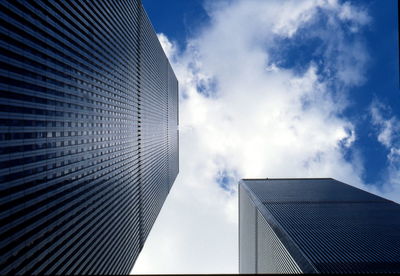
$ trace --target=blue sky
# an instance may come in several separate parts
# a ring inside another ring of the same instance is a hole
[[[400,117],[400,99],[398,63],[397,1],[391,0],[364,0],[350,2],[360,4],[368,9],[368,13],[373,19],[373,23],[364,30],[363,38],[372,59],[367,66],[366,82],[361,86],[352,88],[350,101],[353,105],[342,114],[351,119],[355,124],[358,136],[353,147],[358,149],[364,157],[365,174],[363,175],[366,182],[372,184],[381,185],[380,179],[385,172],[387,151],[383,145],[376,140],[373,134],[376,130],[375,126],[371,125],[369,116],[364,115],[368,112],[369,106],[374,99],[378,99],[391,108],[390,114]],[[163,33],[171,40],[175,41],[181,48],[185,46],[187,38],[199,31],[208,22],[209,18],[205,10],[204,0],[177,0],[173,1],[143,0],[143,4],[157,33]],[[315,56],[315,52],[319,45],[318,41],[310,39],[304,41],[300,38],[280,53],[283,57],[284,67],[302,66]]]
[[[396,201],[400,203],[400,96],[398,63],[397,0],[344,1],[332,0],[279,1],[275,0],[177,0],[173,1],[143,0],[144,5],[180,83],[180,173],[134,268],[134,273],[237,273],[237,182],[240,178],[265,177],[331,177]]]
[[[208,16],[204,8],[202,0],[177,0],[171,1],[149,0],[143,0],[142,3],[146,10],[156,32],[159,33],[163,33],[173,40],[177,42],[181,47],[185,47],[186,39],[203,26],[204,22],[208,20]]]

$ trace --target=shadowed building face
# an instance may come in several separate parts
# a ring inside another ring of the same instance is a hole
[[[0,121],[1,245],[0,274],[128,274],[131,269],[178,173],[178,82],[144,10],[140,0],[114,1],[101,0],[91,1],[24,1],[0,0],[1,36],[1,62]]]
[[[400,273],[400,205],[332,179],[245,179],[240,182],[239,211],[239,267],[240,273],[364,273],[370,272],[381,273]]]

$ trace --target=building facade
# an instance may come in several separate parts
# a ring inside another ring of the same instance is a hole
[[[400,273],[400,205],[333,179],[247,179],[241,180],[239,190],[239,273],[396,273]]]
[[[3,0],[0,4],[1,35],[0,148],[1,245],[0,274],[126,274],[130,272],[151,228],[178,173],[178,82],[164,53],[140,0],[112,1],[103,0],[43,1]]]

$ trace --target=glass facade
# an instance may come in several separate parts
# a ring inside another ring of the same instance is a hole
[[[239,267],[240,273],[395,273],[400,273],[400,205],[333,179],[245,179],[240,182],[239,207],[240,211],[239,222]]]
[[[128,274],[131,269],[178,173],[178,82],[144,10],[140,0],[112,1],[103,0],[45,1],[1,0],[0,5],[1,58],[0,125],[1,252],[0,274]]]

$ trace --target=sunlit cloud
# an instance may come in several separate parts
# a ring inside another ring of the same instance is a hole
[[[400,119],[393,115],[390,107],[385,105],[375,98],[370,107],[370,112],[372,123],[376,129],[376,139],[386,149],[387,155],[387,167],[385,172],[385,176],[383,180],[384,183],[381,188],[381,192],[390,199],[400,201]]]
[[[349,3],[331,0],[299,1],[273,1],[247,0],[243,1],[208,1],[205,5],[211,21],[194,36],[188,39],[186,48],[180,49],[163,34],[159,34],[159,39],[171,62],[180,84],[180,173],[139,258],[134,269],[134,273],[234,273],[238,272],[237,193],[237,181],[242,178],[289,177],[332,177],[366,190],[362,180],[362,160],[356,155],[348,154],[357,136],[353,123],[344,117],[342,113],[348,106],[348,95],[350,88],[364,83],[369,56],[362,39],[362,30],[372,21],[365,9]],[[303,49],[298,48],[301,43],[308,49],[306,56],[301,56]]]

